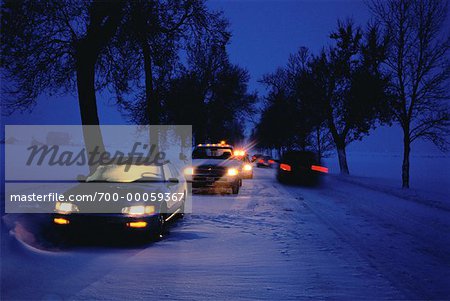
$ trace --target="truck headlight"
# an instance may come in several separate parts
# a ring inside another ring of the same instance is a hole
[[[234,176],[238,175],[238,170],[235,168],[229,168],[227,171],[227,175],[230,176]]]
[[[55,211],[58,213],[64,214],[68,214],[73,212],[77,212],[79,211],[78,207],[74,204],[66,202],[56,202],[55,207]]]
[[[238,157],[243,156],[245,155],[245,151],[243,150],[238,150],[234,151],[234,156]]]
[[[122,208],[121,212],[124,214],[136,216],[141,215],[151,215],[155,214],[155,207],[153,206],[148,206],[139,205],[135,206],[131,206]]]
[[[184,169],[184,174],[190,176],[188,175],[193,175],[194,173],[194,168],[192,167],[188,167]]]

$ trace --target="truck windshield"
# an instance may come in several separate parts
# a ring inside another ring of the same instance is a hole
[[[205,147],[195,148],[192,155],[192,159],[227,159],[231,157],[232,155],[232,149],[228,148],[223,148],[213,147],[209,148]]]

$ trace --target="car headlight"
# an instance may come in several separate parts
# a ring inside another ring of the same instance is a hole
[[[238,175],[238,170],[235,168],[229,168],[227,171],[227,175],[230,176],[234,176]]]
[[[245,164],[243,167],[244,170],[247,171],[251,171],[252,169],[252,168],[251,164]]]
[[[241,157],[239,156],[243,156],[245,155],[245,151],[243,150],[237,150],[235,151],[234,152],[234,156]]]
[[[193,175],[194,173],[194,168],[192,167],[188,167],[184,169],[184,174],[187,175]]]
[[[66,214],[74,212],[78,212],[79,210],[77,206],[77,205],[71,203],[65,202],[56,202],[55,207],[55,211],[62,214]]]
[[[139,205],[135,206],[131,206],[122,208],[121,212],[124,214],[136,216],[139,215],[153,215],[155,212],[155,207],[153,206],[148,206]]]

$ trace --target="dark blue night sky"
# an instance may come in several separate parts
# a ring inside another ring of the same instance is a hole
[[[369,9],[363,1],[354,0],[346,1],[255,1],[230,1],[222,0],[209,2],[212,9],[223,10],[230,21],[233,37],[229,50],[232,61],[246,67],[250,71],[252,87],[264,94],[263,88],[256,82],[264,74],[272,71],[286,63],[288,56],[302,46],[306,46],[316,53],[329,42],[328,35],[335,27],[338,19],[353,18],[357,24],[365,24],[370,17]]]

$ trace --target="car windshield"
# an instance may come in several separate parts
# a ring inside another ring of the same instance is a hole
[[[114,164],[115,165],[102,165],[97,168],[95,172],[86,179],[86,182],[116,182],[127,183],[139,181],[163,181],[162,169],[160,166],[148,165],[130,165],[122,164],[118,165]]]
[[[200,147],[201,148],[197,148],[193,151],[192,158],[193,159],[227,159],[231,157],[232,155],[232,149],[230,148],[213,148],[215,147],[210,148]]]

